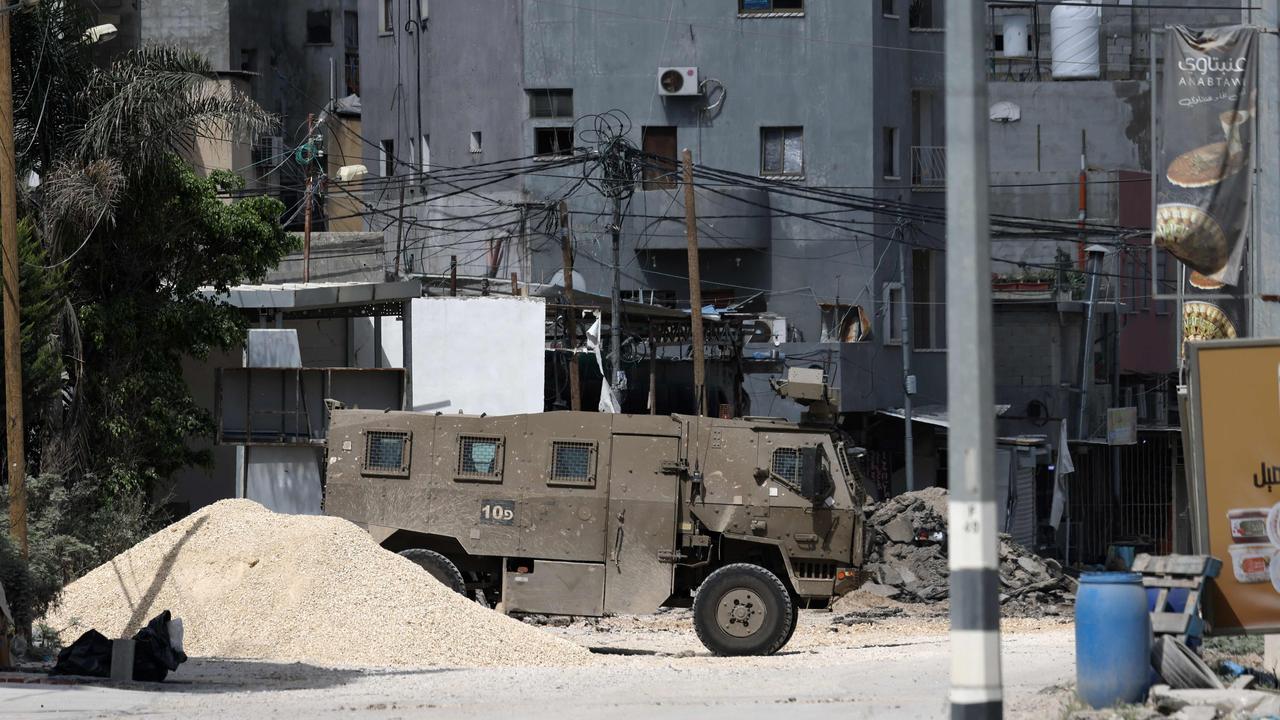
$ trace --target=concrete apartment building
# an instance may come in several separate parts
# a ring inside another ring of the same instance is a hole
[[[829,188],[925,207],[943,207],[945,196],[944,1],[912,0],[849,3],[832,0],[600,0],[596,2],[360,0],[366,164],[376,176],[470,167],[582,146],[586,116],[621,109],[630,120],[630,141],[648,151],[673,157],[686,146],[699,164],[802,188]],[[918,219],[901,225],[886,215],[842,215],[867,223],[862,234],[797,218],[834,207],[776,192],[726,187],[698,192],[703,294],[721,307],[750,298],[749,308],[786,318],[786,341],[775,349],[792,363],[826,366],[841,387],[846,426],[873,447],[872,473],[889,493],[946,481],[945,231]],[[1176,448],[1176,308],[1152,297],[1147,238],[1137,235],[1102,260],[1091,349],[1081,354],[1087,303],[1076,243],[1020,239],[994,242],[997,403],[1011,487],[1020,484],[1034,521],[1045,513],[1063,423],[1092,486],[1108,485],[1120,465],[1163,489],[1133,503],[1144,522],[1169,509],[1168,479],[1179,471]],[[993,213],[1059,221],[1077,220],[1083,144],[1087,219],[1094,223],[1140,228],[1150,226],[1151,33],[1173,23],[1204,27],[1262,20],[1233,0],[1208,0],[1183,9],[1141,0],[1104,0],[1096,9],[1096,72],[1054,74],[1053,4],[991,1],[988,50]],[[554,202],[575,179],[572,169],[516,177],[475,194],[422,201],[455,190],[387,180],[387,188],[404,187],[408,225],[401,235],[383,218],[369,228],[387,232],[388,269],[399,242],[404,272],[439,277],[456,258],[460,273],[550,282],[561,269],[558,227],[534,222],[517,209]],[[628,298],[687,305],[683,199],[673,184],[651,177],[629,202],[622,228],[622,290]],[[570,200],[578,252],[576,270],[592,293],[608,294],[610,202],[596,193],[578,192]],[[1139,425],[1164,434],[1115,460],[1104,446],[1108,407],[1137,407]],[[696,67],[703,92],[693,99],[658,95],[659,67]],[[915,478],[905,478],[902,409],[905,387],[913,385]],[[903,297],[913,344],[910,382],[903,376],[900,338]],[[1075,498],[1077,514],[1115,505],[1109,491]],[[383,188],[367,198],[386,209],[400,206],[400,195]],[[859,342],[843,342],[860,308],[867,320]],[[753,392],[755,414],[787,413]],[[504,239],[516,249],[495,262],[488,243]],[[1078,423],[1083,366],[1088,365],[1085,420]],[[1006,37],[1011,16],[1022,16],[1020,37]],[[1169,289],[1174,266],[1162,262],[1159,283]],[[1163,533],[1163,520],[1131,532]]]
[[[224,83],[236,85],[281,120],[277,132],[237,143],[205,143],[197,161],[209,168],[233,169],[245,176],[251,186],[279,197],[291,208],[301,201],[306,178],[297,164],[285,156],[306,138],[308,114],[321,115],[334,95],[338,98],[360,94],[359,16],[355,0],[96,0],[99,21],[117,25],[120,35],[100,47],[106,56],[150,44],[172,44],[196,50],[205,56]]]
[[[540,0],[418,3],[401,0],[365,0],[362,4],[363,134],[370,142],[365,164],[382,176],[426,168],[464,168],[507,159],[562,152],[565,144],[582,145],[587,116],[620,109],[630,121],[629,138],[638,148],[673,159],[689,147],[696,163],[803,188],[859,188],[866,194],[940,206],[943,195],[912,183],[913,146],[941,146],[942,0],[927,4],[930,12],[911,12],[908,1],[868,3],[809,0],[627,1],[564,4]],[[786,318],[784,354],[818,357],[836,376],[853,366],[843,385],[852,410],[891,406],[894,393],[869,380],[896,353],[889,336],[886,280],[897,278],[897,254],[887,240],[895,224],[849,212],[841,218],[863,221],[864,233],[826,227],[794,216],[832,210],[832,206],[753,189],[725,188],[724,193],[698,192],[703,297],[721,307],[754,298],[749,307]],[[421,204],[423,187],[409,182],[404,200],[413,225],[405,229],[403,264],[411,273],[445,274],[454,255],[463,274],[519,275],[533,282],[549,282],[562,268],[557,229],[531,221],[498,268],[488,266],[482,226],[456,233],[460,217],[489,215],[485,203],[538,204],[556,201],[579,170],[533,174],[484,188],[484,198],[463,195]],[[627,298],[688,306],[682,195],[674,182],[654,175],[630,198],[622,227],[622,291]],[[608,294],[610,201],[585,190],[569,198],[578,250],[576,270],[592,293]],[[658,68],[695,66],[702,92],[692,98],[659,95]],[[926,252],[920,254],[922,297],[941,299],[941,261]],[[876,340],[864,343],[823,343],[841,336],[841,319],[858,318],[861,307]],[[938,322],[918,362],[941,376],[943,330]],[[369,200],[391,209],[400,203],[395,190],[370,192]],[[499,237],[515,235],[515,223],[503,216]],[[426,28],[420,38],[404,28],[417,20]],[[432,196],[452,189],[429,188]]]

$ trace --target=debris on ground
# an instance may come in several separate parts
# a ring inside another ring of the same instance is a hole
[[[167,610],[154,618],[132,638],[134,644],[132,669],[123,677],[142,682],[162,682],[167,675],[188,659],[182,648],[182,622],[173,619]],[[113,641],[91,628],[59,653],[51,674],[96,677],[113,677]]]
[[[950,593],[947,551],[947,532],[948,492],[941,487],[902,494],[868,508],[868,538],[865,569],[869,580],[860,588],[864,593],[908,603],[935,603],[946,599]],[[1039,557],[1012,540],[1011,536],[1000,534],[999,545],[1002,614],[1020,616],[1070,615],[1075,598],[1076,582],[1064,573],[1056,561]]]
[[[549,666],[591,662],[586,649],[497,613],[446,588],[412,562],[378,546],[364,530],[341,518],[276,514],[249,500],[226,500],[207,507],[166,528],[67,586],[57,607],[44,619],[69,642],[91,627],[110,637],[125,637],[141,628],[146,619],[165,607],[184,620],[184,649],[193,656],[308,662],[328,666]]]

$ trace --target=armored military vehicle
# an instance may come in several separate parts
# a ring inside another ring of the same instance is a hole
[[[681,415],[661,416],[562,412],[496,417],[334,409],[330,415],[324,511],[364,526],[377,542],[417,563],[448,586],[512,613],[588,616],[654,612],[663,607],[692,607],[696,634],[712,653],[727,655],[770,654],[782,647],[794,632],[800,607],[821,607],[855,586],[863,556],[863,491],[848,447],[830,420],[835,397],[818,370],[793,372],[777,391],[810,406],[801,424],[766,418],[721,419]]]

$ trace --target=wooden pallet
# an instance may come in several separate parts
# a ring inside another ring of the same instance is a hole
[[[1169,635],[1185,643],[1189,636],[1196,637],[1200,635],[1203,627],[1199,612],[1199,608],[1205,581],[1218,575],[1222,566],[1221,560],[1207,555],[1180,555],[1154,556],[1147,554],[1141,554],[1135,557],[1131,570],[1141,574],[1144,588],[1157,588],[1156,610],[1151,613],[1152,628],[1154,636]],[[1183,612],[1169,612],[1164,610],[1170,594],[1173,589],[1186,589],[1188,593]]]

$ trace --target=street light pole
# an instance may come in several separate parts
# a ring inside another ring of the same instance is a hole
[[[24,559],[28,556],[23,404],[21,355],[20,314],[16,192],[16,152],[13,133],[12,75],[10,37],[11,16],[7,13],[0,13],[0,230],[2,234],[4,354],[6,422],[5,426],[9,491],[10,531]]]
[[[947,126],[947,262],[948,376],[950,500],[949,505],[950,632],[951,682],[949,698],[952,719],[999,719],[1003,708],[999,630],[997,520],[994,464],[995,437],[990,250],[986,69],[984,60],[985,4],[973,2],[948,3],[945,34]]]

